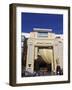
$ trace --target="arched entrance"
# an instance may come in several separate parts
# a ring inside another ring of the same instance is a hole
[[[34,57],[35,55],[34,64],[34,71],[36,72],[40,72],[41,74],[39,75],[43,75],[42,74],[44,75],[49,74],[52,72],[53,64],[53,60],[54,62],[53,58],[54,60],[53,51],[53,46],[46,46],[48,47],[42,46],[39,46],[35,47],[35,53]],[[44,73],[41,73],[42,72]]]

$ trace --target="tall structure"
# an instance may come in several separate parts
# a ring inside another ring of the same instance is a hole
[[[46,64],[51,64],[51,70],[52,72],[56,72],[56,69],[57,65],[61,65],[60,66],[63,70],[63,39],[60,35],[60,37],[54,33],[52,33],[52,29],[47,29],[35,28],[34,27],[33,32],[30,32],[30,36],[27,41],[27,47],[28,45],[27,53],[26,68],[27,71],[33,73],[34,71],[34,61],[37,60],[39,54],[42,58],[43,58],[44,62],[48,63]]]

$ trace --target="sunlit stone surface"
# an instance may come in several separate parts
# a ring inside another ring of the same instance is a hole
[[[52,29],[43,29],[39,28],[41,29],[37,28],[34,28],[34,31],[29,33],[25,33],[21,35],[25,37],[25,38],[29,38],[27,40],[27,52],[26,67],[26,71],[30,72],[31,73],[35,72],[34,71],[34,67],[35,69],[34,64],[35,60],[38,60],[38,55],[41,56],[42,59],[45,63],[50,64],[51,64],[51,66],[52,72],[56,72],[56,68],[58,65],[62,68],[60,69],[63,69],[63,35],[58,35],[54,33],[52,33]],[[50,48],[51,47],[53,48]]]

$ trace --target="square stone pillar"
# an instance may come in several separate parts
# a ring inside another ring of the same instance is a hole
[[[38,51],[38,47],[35,47],[35,52],[34,57],[35,55],[34,59],[36,60],[37,59]]]
[[[54,46],[54,72],[56,72],[57,62],[59,49],[58,48],[58,43],[55,43]]]
[[[34,71],[34,45],[32,44],[28,44],[27,56],[26,67],[26,71],[30,72],[31,73],[35,72]]]

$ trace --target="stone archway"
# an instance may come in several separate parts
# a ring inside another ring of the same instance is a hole
[[[34,58],[35,56],[34,63],[34,71],[45,70],[43,71],[52,72],[53,70],[53,64],[54,60],[52,59],[54,59],[53,52],[53,46],[46,46],[48,47],[44,46],[37,46],[36,48],[35,46],[35,51]]]

